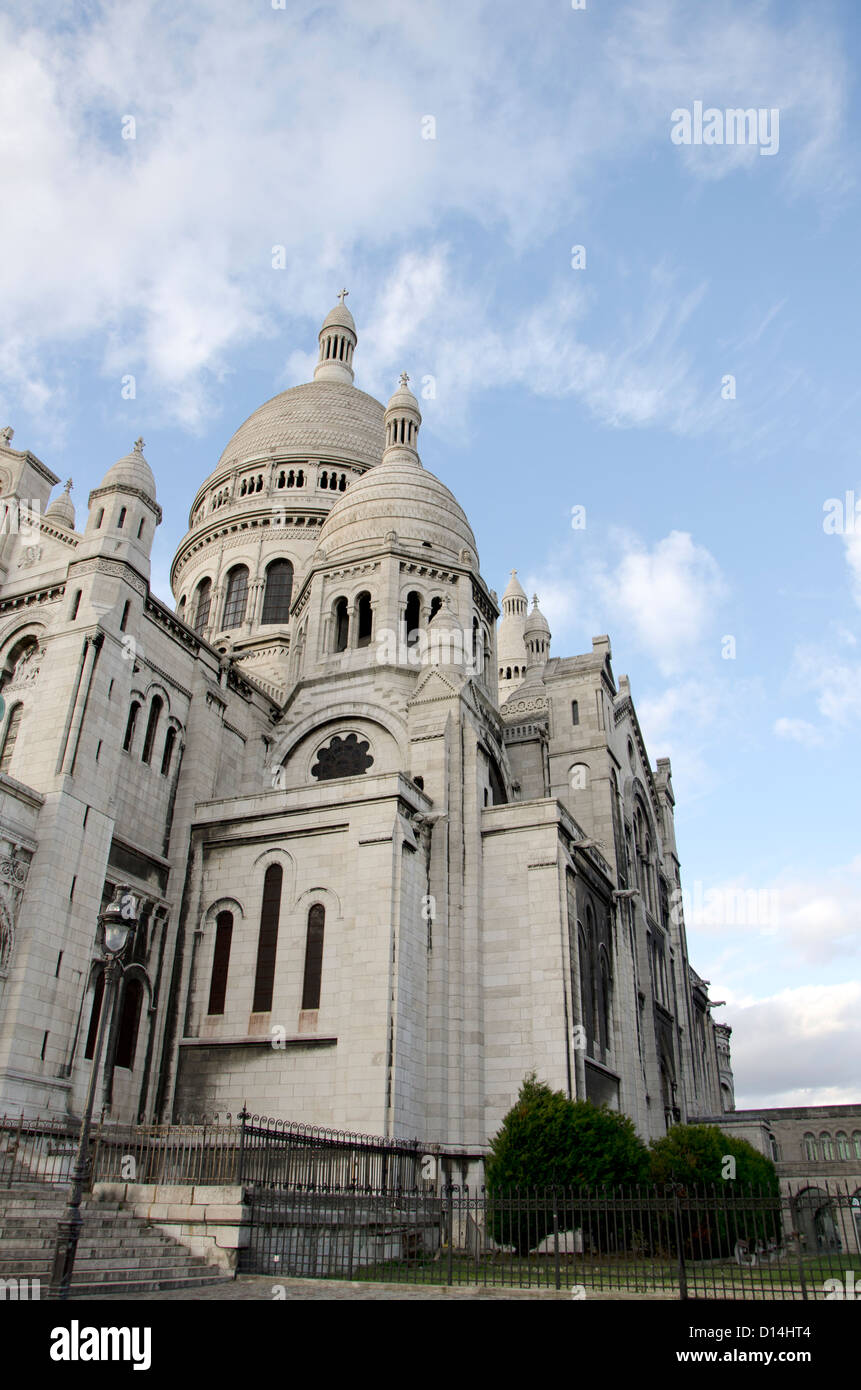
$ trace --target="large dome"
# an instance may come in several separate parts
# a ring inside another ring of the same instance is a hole
[[[449,552],[453,559],[460,559],[462,549],[470,549],[477,565],[478,559],[475,538],[465,514],[456,499],[446,486],[419,463],[398,458],[380,464],[351,483],[345,494],[334,505],[320,531],[319,544],[328,557],[340,552],[356,552],[369,542],[378,542],[394,531],[400,540],[415,544],[426,542],[433,548]]]
[[[370,466],[379,463],[385,446],[384,407],[379,401],[350,385],[333,381],[319,380],[288,389],[263,404],[239,427],[225,448],[213,474],[259,458],[273,456],[300,456],[362,463]]]

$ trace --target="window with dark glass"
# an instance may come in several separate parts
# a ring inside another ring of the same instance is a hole
[[[228,911],[221,911],[216,918],[216,930],[208,1008],[208,1015],[224,1014],[229,963],[233,926],[233,915]]]
[[[338,652],[346,650],[348,643],[349,619],[347,598],[342,597],[337,600],[335,607],[335,641],[334,650]]]
[[[141,704],[137,701],[133,701],[130,708],[123,744],[123,751],[130,751],[134,737],[137,717]]]
[[[160,771],[162,776],[167,776],[170,770],[174,746],[177,732],[175,726],[170,726],[166,734]]]
[[[91,1061],[94,1056],[95,1048],[104,992],[105,976],[102,970],[97,979],[93,991],[90,1019],[84,1052],[84,1058]]]
[[[266,579],[261,622],[266,623],[287,622],[289,618],[293,583],[293,564],[288,560],[279,559],[272,562],[268,567],[266,573]]]
[[[316,762],[311,769],[311,775],[319,781],[364,774],[374,762],[373,756],[369,754],[369,741],[359,739],[355,733],[349,733],[343,738],[336,734],[327,746],[319,749]]]
[[[18,736],[23,713],[23,705],[19,703],[12,708],[7,724],[4,736],[2,750],[0,754],[0,772],[7,773],[10,767],[14,750]]]
[[[274,978],[283,873],[280,865],[272,864],[267,868],[264,879],[263,897],[252,1007],[252,1012],[267,1012],[271,1010],[274,986]]]
[[[248,571],[245,566],[236,566],[228,574],[222,626],[228,628],[239,626],[244,619],[247,599]]]
[[[356,646],[361,647],[369,645],[371,641],[373,620],[371,598],[369,593],[361,593],[358,598],[357,605],[358,625]]]
[[[210,578],[204,578],[197,587],[196,595],[195,612],[193,623],[194,630],[200,634],[208,623],[210,611],[212,584]]]
[[[163,702],[159,696],[155,696],[152,702],[148,719],[141,758],[144,763],[150,763],[154,743],[163,706]]]
[[[309,910],[307,928],[305,962],[302,1001],[302,1010],[315,1010],[319,1008],[321,989],[325,910],[321,904],[313,904]]]
[[[406,639],[409,646],[413,645],[418,641],[421,610],[421,596],[416,592],[410,592],[407,597],[405,612]]]
[[[143,998],[143,987],[139,978],[133,978],[127,982],[123,997],[114,1061],[116,1067],[133,1069]]]

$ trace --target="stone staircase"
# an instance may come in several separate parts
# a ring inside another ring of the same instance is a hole
[[[233,1280],[222,1268],[208,1263],[142,1219],[132,1215],[118,1203],[85,1198],[81,1207],[83,1221],[70,1292],[71,1298],[85,1298],[107,1293],[137,1295],[153,1291],[205,1287]],[[47,1298],[58,1222],[64,1214],[69,1188],[55,1185],[24,1183],[0,1189],[0,1278],[40,1279],[40,1297]]]

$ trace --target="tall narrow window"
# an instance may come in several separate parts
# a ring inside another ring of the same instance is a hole
[[[124,604],[120,625],[120,631],[125,632],[130,609],[130,600],[126,600]]]
[[[144,763],[150,763],[154,743],[163,706],[163,702],[159,696],[155,696],[152,702],[149,715],[141,758]]]
[[[344,596],[337,600],[335,607],[335,639],[334,650],[339,653],[347,648],[348,642],[349,617],[347,600]]]
[[[235,566],[228,574],[222,627],[227,628],[239,626],[244,619],[247,599],[248,571],[245,566]]]
[[[8,773],[18,736],[23,713],[23,705],[19,703],[12,708],[5,731],[0,759],[0,772]]]
[[[194,630],[199,634],[204,630],[209,620],[211,601],[212,583],[210,578],[204,578],[197,587],[195,613],[193,623]]]
[[[421,597],[418,592],[413,591],[408,594],[407,599],[405,613],[406,639],[408,646],[413,646],[418,642],[421,610]]]
[[[105,979],[104,971],[101,972],[96,981],[93,992],[90,1018],[84,1053],[85,1060],[92,1060],[94,1053],[103,999]]]
[[[137,977],[128,981],[124,992],[114,1060],[115,1066],[129,1069],[133,1069],[143,998],[143,985]]]
[[[370,594],[365,592],[359,595],[357,603],[358,625],[356,645],[361,648],[370,644],[372,635],[373,617],[371,599]]]
[[[575,700],[571,702],[571,707],[572,725],[579,725],[579,706],[578,701]]]
[[[77,590],[74,595],[70,617],[70,621],[74,621],[76,619],[79,609],[81,598],[81,590]]]
[[[166,734],[160,771],[162,776],[167,776],[170,770],[177,732],[175,726],[170,726]]]
[[[134,737],[137,718],[140,707],[140,702],[133,701],[130,708],[123,744],[123,750],[129,752],[131,748]]]
[[[208,1009],[208,1014],[212,1015],[224,1013],[233,924],[233,915],[227,911],[221,911],[216,918],[216,931]]]
[[[308,916],[302,1002],[302,1010],[315,1010],[319,1008],[321,988],[325,911],[323,905],[317,903],[311,906]]]
[[[266,581],[261,622],[265,623],[287,622],[289,618],[293,581],[293,565],[289,560],[277,559],[269,565],[266,572]]]
[[[127,510],[124,506],[120,511],[117,524],[118,529],[122,529],[124,526],[127,513]]]
[[[137,536],[140,540],[143,534],[145,523],[145,518],[141,518],[138,529]]]
[[[101,528],[104,516],[104,508],[100,508],[98,512],[95,524],[95,529],[99,529]]]
[[[252,1008],[254,1013],[271,1011],[273,997],[275,964],[283,873],[280,864],[272,864],[267,869],[264,879],[263,896]]]

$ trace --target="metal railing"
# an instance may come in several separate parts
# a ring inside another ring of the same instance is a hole
[[[242,1111],[238,1114],[164,1125],[121,1126],[98,1120],[92,1124],[88,1186],[100,1181],[151,1184],[201,1184],[224,1185],[250,1183],[288,1186],[294,1190],[316,1189],[358,1191],[398,1190],[418,1187],[421,1158],[428,1150],[416,1141],[393,1140],[276,1120]],[[23,1183],[65,1184],[70,1181],[79,1130],[73,1121],[0,1116],[0,1187]]]
[[[720,1188],[648,1187],[627,1190],[534,1192],[499,1195],[453,1187],[439,1191],[359,1194],[254,1187],[248,1195],[251,1208],[249,1244],[240,1253],[240,1270],[277,1279],[292,1277],[567,1290],[575,1298],[609,1290],[676,1297],[788,1299],[839,1297],[841,1288],[861,1288],[858,1200],[847,1191],[812,1195],[810,1189],[778,1195],[725,1185]]]

